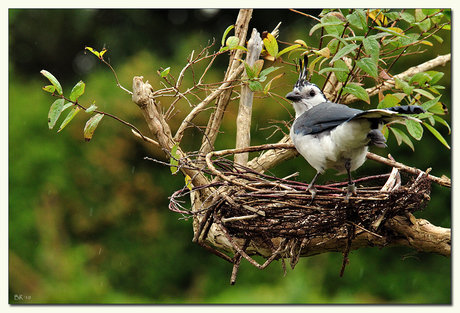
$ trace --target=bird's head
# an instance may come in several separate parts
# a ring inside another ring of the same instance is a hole
[[[303,64],[301,59],[300,62],[300,72],[299,77],[292,91],[286,95],[287,99],[292,101],[293,106],[296,112],[296,117],[300,115],[314,106],[327,101],[326,97],[324,95],[319,87],[313,83],[309,82],[307,78],[307,57],[305,56]]]

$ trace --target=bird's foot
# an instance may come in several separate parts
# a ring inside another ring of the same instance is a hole
[[[357,191],[357,188],[356,188],[354,183],[350,184],[348,184],[347,187],[347,193],[345,197],[345,202],[348,202],[351,195],[356,195]]]
[[[309,185],[307,189],[311,194],[312,197],[310,202],[309,205],[311,205],[312,204],[317,192],[317,190],[315,186],[313,185]]]

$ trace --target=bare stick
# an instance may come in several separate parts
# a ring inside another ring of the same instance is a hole
[[[232,88],[228,88],[223,92],[221,93],[216,103],[215,112],[210,116],[206,130],[206,133],[202,140],[200,151],[205,154],[213,150],[213,146],[218,134],[225,112],[227,106],[230,100],[230,97],[232,93]],[[239,46],[245,46],[246,38],[249,22],[252,16],[253,9],[241,9],[237,18],[235,26],[235,36],[239,38]],[[243,72],[244,66],[237,60],[242,58],[243,50],[237,49],[231,52],[229,64],[226,73],[224,81],[230,81],[239,76]],[[230,76],[235,77],[230,80]]]
[[[424,172],[419,169],[407,166],[401,163],[388,159],[385,158],[375,154],[368,152],[367,154],[367,158],[376,161],[393,167],[398,169],[412,174],[417,175]],[[427,174],[428,179],[439,184],[439,185],[451,188],[451,180],[448,178],[444,176],[440,178],[429,174]]]
[[[236,139],[236,148],[244,148],[250,146],[250,135],[252,111],[253,94],[247,82],[242,85],[238,114],[236,121],[237,136]],[[246,62],[251,68],[257,59],[258,59],[262,49],[262,40],[256,29],[254,28],[250,39],[248,43],[248,53],[246,58]],[[248,153],[244,153],[235,155],[235,163],[237,163],[246,166],[248,161]],[[247,78],[247,74],[245,74],[243,78]]]

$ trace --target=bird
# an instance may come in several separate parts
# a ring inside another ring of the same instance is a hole
[[[307,189],[311,194],[311,205],[317,192],[315,185],[318,176],[328,169],[334,169],[340,174],[348,174],[348,182],[347,191],[344,201],[348,202],[352,194],[356,194],[357,190],[353,181],[351,172],[362,166],[366,159],[369,145],[375,145],[379,147],[387,147],[385,138],[382,132],[382,125],[401,120],[409,119],[421,122],[418,118],[406,114],[419,114],[425,112],[422,107],[413,105],[398,106],[382,109],[372,109],[365,111],[349,107],[345,105],[329,101],[318,86],[307,79],[307,67],[308,57],[305,55],[303,64],[299,59],[300,69],[299,77],[292,90],[285,97],[292,102],[295,113],[295,118],[290,130],[290,137],[296,149],[317,172]]]

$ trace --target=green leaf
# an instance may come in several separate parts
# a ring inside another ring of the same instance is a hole
[[[314,72],[314,70],[316,63],[323,59],[323,56],[319,56],[313,60],[308,66],[309,72],[312,73]]]
[[[258,77],[261,72],[261,71],[263,67],[264,63],[265,62],[261,59],[255,61],[252,68],[253,68],[253,71],[256,77]]]
[[[243,60],[238,60],[241,61],[243,63],[246,71],[246,75],[248,76],[248,79],[254,79],[252,78],[256,77],[256,73],[254,71],[253,67],[251,67],[248,63]]]
[[[400,37],[398,41],[401,44],[398,46],[406,46],[410,45],[418,40],[420,36],[420,34],[416,33],[411,33],[409,34],[408,34],[404,37]]]
[[[415,92],[424,96],[430,99],[432,99],[435,97],[427,90],[426,90],[418,88],[414,88],[414,92]]]
[[[351,83],[347,85],[343,88],[344,93],[345,92],[351,94],[357,97],[357,98],[366,102],[369,104],[370,103],[370,99],[368,94],[365,89],[361,86],[353,83]]]
[[[261,81],[265,80],[265,77],[271,73],[281,68],[282,67],[277,67],[271,66],[267,68],[260,72],[259,76]]]
[[[420,140],[423,136],[423,129],[419,122],[412,120],[406,119],[408,120],[405,120],[406,127],[410,135],[417,140]]]
[[[325,31],[329,34],[343,35],[342,34],[344,29],[345,21],[343,21],[339,18],[333,14],[328,14],[322,18],[321,22],[324,26]]]
[[[348,74],[348,73],[350,70],[347,65],[344,61],[339,59],[340,60],[335,61],[334,63],[334,67],[337,71],[336,70],[335,75],[339,82],[344,82],[347,80]]]
[[[51,105],[50,110],[48,114],[48,123],[49,129],[52,129],[54,126],[62,111],[64,104],[65,100],[61,98],[54,101],[55,102]]]
[[[427,82],[431,80],[431,78],[429,74],[425,72],[415,73],[410,79],[409,82],[410,85],[417,84],[420,86],[422,86],[426,84]]]
[[[410,138],[401,130],[397,128],[393,127],[389,127],[395,136],[396,139],[398,143],[398,145],[401,145],[402,142],[406,143],[414,152],[414,146]]]
[[[224,46],[226,41],[225,40],[228,34],[235,26],[236,25],[230,25],[224,32],[223,37],[222,35],[221,46]]]
[[[251,91],[255,92],[262,91],[263,89],[263,88],[260,82],[258,81],[249,81],[249,87]]]
[[[449,136],[451,134],[451,130],[450,126],[445,120],[438,116],[434,115],[433,118],[436,121],[442,124],[448,128],[448,132]]]
[[[268,54],[276,58],[278,54],[278,44],[276,38],[270,33],[268,33],[266,38],[263,39],[263,42]]]
[[[450,149],[450,147],[447,142],[441,134],[434,128],[430,125],[426,123],[423,123],[423,124],[438,140],[449,149]]]
[[[84,130],[84,137],[85,141],[90,141],[99,123],[104,116],[103,114],[98,113],[93,116],[86,122]]]
[[[285,48],[279,52],[276,56],[277,59],[279,57],[286,53],[301,47],[301,45],[300,44],[296,44],[291,46],[290,46],[286,48]]]
[[[229,47],[227,46],[223,46],[225,47],[220,48],[219,53],[229,50]]]
[[[85,89],[85,84],[83,81],[79,81],[73,88],[70,94],[70,97],[69,97],[72,102],[76,102],[79,97],[84,93]]]
[[[352,25],[358,28],[359,29],[363,29],[363,30],[367,31],[368,27],[367,28],[366,15],[363,9],[355,9],[353,13],[346,16],[347,21]]]
[[[235,36],[230,36],[226,41],[226,45],[228,46],[230,50],[234,49],[238,46],[239,40],[239,38]]]
[[[382,101],[378,104],[377,109],[383,109],[393,107],[399,105],[400,101],[400,99],[394,95],[392,94],[387,94]]]
[[[80,107],[76,106],[75,107],[72,111],[71,110],[68,114],[65,119],[62,123],[60,127],[57,132],[58,132],[62,131],[69,122],[75,117],[77,113],[81,110]]]
[[[176,175],[178,170],[177,166],[179,163],[179,154],[178,156],[177,151],[179,144],[180,143],[176,143],[172,148],[171,151],[170,164],[172,165],[170,168],[171,171],[173,175]]]
[[[74,104],[70,102],[66,104],[65,104],[63,108],[62,107],[62,112],[66,110],[68,108],[72,106],[74,106]]]
[[[427,16],[423,13],[422,9],[415,9],[415,24],[417,24],[422,32],[424,32],[428,30],[430,28],[431,24],[431,20],[425,17]]]
[[[415,21],[415,17],[411,14],[407,12],[404,12],[400,13],[401,18],[407,22],[411,24],[413,24]]]
[[[430,108],[429,111],[430,112],[437,115],[444,115],[448,113],[448,111],[446,105],[441,102],[438,102]]]
[[[365,51],[371,58],[376,64],[378,63],[380,51],[380,46],[377,40],[373,38],[367,37],[368,38],[364,38],[363,43]]]
[[[97,107],[94,102],[93,102],[90,107],[85,110],[86,113],[90,113],[94,112],[97,108]]]
[[[399,79],[400,78],[395,77],[395,88],[402,90],[405,94],[410,95],[415,87],[414,86],[410,86],[407,82],[404,81]]]
[[[167,69],[161,69],[158,71],[158,75],[159,74],[161,78],[164,78],[168,75],[170,71],[170,67],[165,68]]]
[[[343,57],[347,55],[359,47],[358,46],[357,44],[349,44],[338,51],[331,61],[332,62],[334,62]]]
[[[425,102],[425,103],[422,104],[422,108],[426,111],[427,111],[436,104],[440,100],[441,96],[439,96],[435,98]]]
[[[336,73],[336,76],[345,73],[345,80],[338,80],[342,82],[344,82],[345,81],[347,76],[346,73],[348,73],[349,70],[348,67],[346,68],[326,67],[328,68],[324,68],[319,71],[318,74],[321,75],[325,73],[333,72]]]
[[[398,37],[403,37],[410,38],[407,36],[403,34],[405,33],[401,33],[393,28],[389,28],[378,26],[373,27],[376,29],[387,33]]]
[[[438,72],[433,74],[431,80],[430,79],[430,84],[433,85],[437,83],[444,75],[444,73],[442,72]]]
[[[45,70],[40,71],[40,73],[48,79],[55,88],[59,95],[62,95],[63,93],[61,85],[57,79],[49,72]]]
[[[42,89],[47,92],[52,93],[54,93],[56,89],[57,88],[53,85],[48,85],[42,88]]]
[[[362,58],[357,61],[357,66],[364,71],[374,78],[377,78],[378,74],[377,67],[376,63],[370,58]]]

